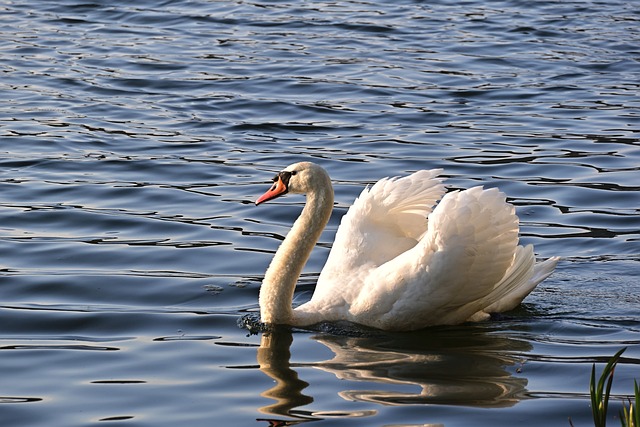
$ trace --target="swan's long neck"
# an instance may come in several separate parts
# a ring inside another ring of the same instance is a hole
[[[278,249],[265,275],[260,291],[259,302],[262,322],[276,324],[292,324],[293,316],[292,301],[296,283],[313,249],[330,217],[333,206],[334,195],[331,183],[327,177],[326,182],[307,194],[307,201],[304,208]]]

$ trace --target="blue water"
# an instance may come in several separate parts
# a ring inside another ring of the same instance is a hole
[[[588,395],[589,372],[622,347],[628,347],[615,375],[611,425],[640,372],[640,12],[637,1],[409,1],[379,2],[187,1],[85,1],[31,2],[19,0],[0,3],[0,418],[3,426],[140,426],[281,425],[310,421],[319,426],[505,426],[592,425]],[[253,204],[276,171],[299,160],[313,160],[328,169],[335,183],[337,208],[302,276],[295,301],[309,298],[341,217],[362,188],[378,179],[426,168],[443,167],[452,190],[480,184],[505,190],[521,218],[522,243],[534,243],[538,257],[562,256],[557,271],[508,316],[484,323],[391,334],[326,325],[319,330],[283,330],[269,336],[250,335],[236,324],[242,316],[256,312],[260,279],[305,199],[293,196],[257,208]]]

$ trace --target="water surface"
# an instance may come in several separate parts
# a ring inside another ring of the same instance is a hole
[[[315,425],[437,425],[456,426],[569,425],[591,425],[587,382],[593,362],[603,363],[621,347],[627,346],[612,389],[618,398],[631,392],[640,359],[640,174],[640,10],[633,1],[436,1],[354,2],[196,1],[82,2],[67,0],[49,4],[17,1],[0,4],[0,297],[0,418],[6,426],[82,426],[106,423],[127,426],[273,425],[311,422]],[[444,168],[450,189],[482,185],[505,190],[521,218],[521,242],[534,244],[538,257],[562,256],[557,272],[505,318],[484,323],[391,334],[327,324],[316,330],[280,330],[270,335],[250,335],[236,324],[240,317],[256,312],[260,280],[273,254],[305,200],[292,196],[258,208],[252,204],[275,172],[300,159],[316,161],[330,171],[336,190],[336,209],[299,283],[296,303],[309,298],[340,219],[362,188],[378,179],[427,168]]]

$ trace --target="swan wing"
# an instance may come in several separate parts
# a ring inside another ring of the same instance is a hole
[[[329,282],[353,273],[365,266],[376,267],[390,260],[414,246],[427,230],[427,218],[437,201],[441,198],[445,191],[442,179],[437,177],[443,170],[422,170],[401,178],[384,178],[370,188],[365,188],[342,219],[336,234],[333,245],[318,282],[320,288],[324,282]]]
[[[481,187],[475,187],[467,190],[448,193],[438,205],[430,216],[428,229],[417,245],[369,272],[362,290],[352,303],[350,311],[353,321],[384,329],[416,329],[427,325],[460,323],[509,294],[513,289],[531,278],[533,257],[527,256],[529,251],[518,250],[518,220],[513,206],[507,203],[505,195],[496,189],[485,190]],[[501,280],[510,270],[523,277],[513,280]],[[518,252],[524,253],[519,257],[515,257]]]

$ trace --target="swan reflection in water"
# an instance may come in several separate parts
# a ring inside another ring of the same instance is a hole
[[[300,378],[296,369],[316,368],[333,374],[351,387],[358,383],[367,384],[363,388],[343,390],[338,393],[345,401],[370,402],[383,405],[434,404],[485,407],[508,407],[525,398],[527,379],[513,376],[522,360],[520,355],[532,348],[526,341],[478,326],[466,326],[436,328],[412,333],[394,334],[371,332],[360,336],[320,333],[311,337],[334,352],[333,359],[316,362],[292,363],[290,348],[294,338],[291,330],[285,327],[277,327],[262,336],[257,358],[260,370],[275,381],[275,386],[260,394],[276,402],[259,409],[273,426],[330,418],[370,416],[378,412],[374,409],[358,410],[351,412],[302,409],[314,402],[313,397],[305,394],[304,390],[309,384]],[[286,421],[271,416],[286,417]]]

